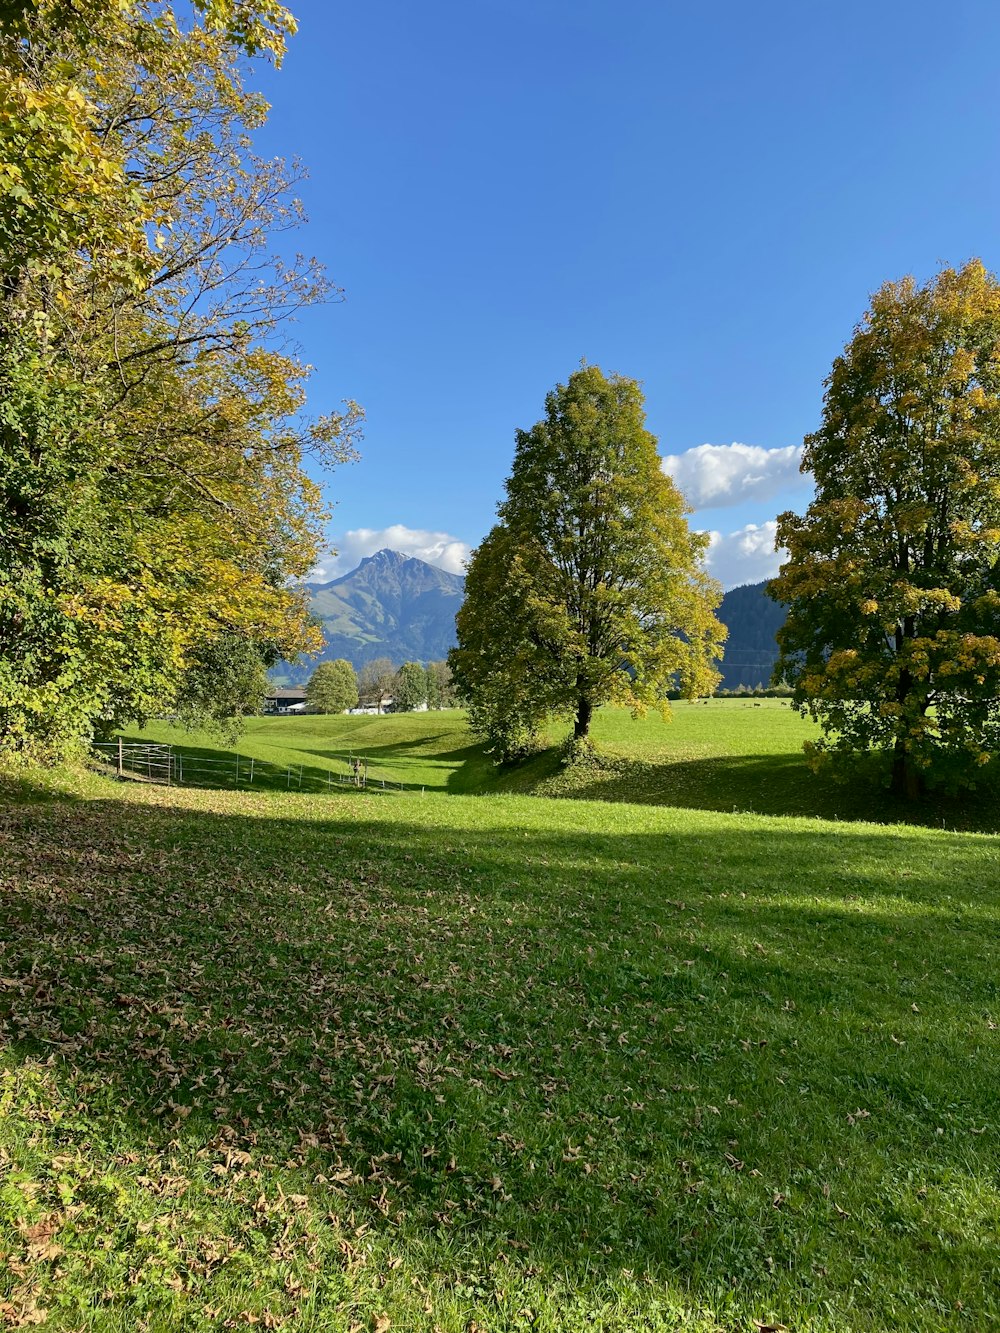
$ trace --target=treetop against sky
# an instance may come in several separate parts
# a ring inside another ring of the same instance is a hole
[[[776,513],[807,506],[812,488],[798,473],[801,441],[821,420],[823,379],[880,283],[913,272],[920,281],[975,254],[996,269],[1000,180],[993,53],[1000,39],[1000,11],[987,0],[958,0],[946,13],[928,0],[805,6],[786,0],[750,8],[731,0],[710,7],[532,0],[414,8],[403,0],[354,7],[296,0],[299,27],[281,71],[261,70],[260,85],[274,108],[259,144],[264,152],[300,154],[312,174],[301,190],[311,222],[304,241],[327,265],[347,300],[303,315],[297,334],[317,373],[310,395],[318,410],[349,396],[365,404],[368,422],[362,463],[338,474],[330,493],[339,503],[330,531],[342,557],[323,566],[330,577],[383,545],[403,549],[455,570],[489,529],[513,453],[514,430],[532,426],[542,394],[586,360],[641,380],[660,452],[712,540],[708,566],[726,585],[764,577],[777,567],[771,548]]]

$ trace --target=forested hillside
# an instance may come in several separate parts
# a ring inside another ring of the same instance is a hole
[[[785,619],[785,607],[767,597],[766,582],[739,586],[727,592],[717,613],[719,618],[730,630],[720,668],[723,677],[719,688],[735,689],[742,685],[752,687],[768,684],[778,653],[775,636]]]

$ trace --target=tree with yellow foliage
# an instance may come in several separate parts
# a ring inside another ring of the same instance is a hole
[[[0,578],[0,755],[62,755],[98,721],[122,722],[199,696],[184,680],[221,646],[227,655],[258,646],[273,659],[318,646],[303,592],[293,583],[313,562],[324,515],[318,488],[303,469],[306,454],[330,464],[350,457],[360,414],[356,408],[311,420],[302,417],[306,371],[276,340],[284,316],[333,292],[314,262],[281,258],[276,237],[300,221],[294,171],[253,157],[249,138],[267,108],[245,85],[250,56],[279,61],[295,20],[276,0],[38,0],[0,7]]]
[[[777,540],[789,553],[770,594],[789,605],[776,671],[794,684],[797,706],[821,724],[824,736],[812,749],[817,763],[833,759],[841,769],[858,760],[881,767],[896,794],[916,799],[928,785],[971,786],[1000,745],[1000,282],[977,260],[958,270],[946,269],[922,287],[911,278],[883,285],[827,379],[822,425],[806,439],[802,467],[816,478],[816,497],[803,517],[788,512],[779,517]]]

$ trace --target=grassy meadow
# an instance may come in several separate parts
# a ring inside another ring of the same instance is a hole
[[[852,820],[853,794],[814,783],[796,753],[807,728],[787,708],[726,702],[677,706],[672,725],[603,712],[597,726],[606,762],[569,778],[549,755],[496,775],[469,741],[460,715],[263,719],[250,725],[239,750],[324,772],[354,750],[411,787],[402,792],[167,789],[80,772],[8,782],[0,811],[0,1326],[79,1330],[295,1328],[339,1333],[676,1330],[723,1333],[785,1327],[800,1333],[1000,1328],[1000,1180],[996,1080],[1000,1016],[998,839],[948,828]],[[193,750],[219,748],[209,737],[185,737]]]
[[[600,762],[567,772],[560,763],[557,745],[570,733],[568,727],[550,732],[550,747],[527,762],[498,772],[469,736],[462,710],[393,715],[289,716],[249,719],[236,748],[242,759],[240,786],[247,790],[249,757],[264,765],[255,774],[253,789],[287,790],[286,767],[302,768],[302,792],[326,792],[348,773],[351,756],[367,759],[370,786],[454,794],[528,794],[735,812],[920,823],[971,831],[1000,831],[1000,792],[993,781],[959,800],[933,799],[917,808],[891,799],[887,793],[815,777],[808,769],[801,745],[819,732],[780,699],[674,702],[669,722],[654,714],[637,721],[624,709],[600,709],[595,716],[593,734],[601,753]],[[236,786],[231,751],[209,733],[189,732],[165,722],[126,733],[126,740],[168,743],[193,760],[230,761],[225,769],[190,769],[194,785]]]

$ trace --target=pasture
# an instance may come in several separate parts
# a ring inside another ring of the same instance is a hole
[[[0,1253],[0,1326],[78,1330],[265,1328],[463,1333],[677,1330],[724,1333],[784,1326],[799,1333],[867,1333],[1000,1327],[1000,1148],[996,1130],[998,847],[995,837],[930,828],[749,812],[746,784],[709,806],[710,784],[695,771],[673,805],[624,798],[631,780],[612,752],[625,744],[656,773],[715,762],[737,782],[748,756],[793,765],[797,718],[774,705],[677,706],[672,727],[602,716],[609,800],[538,796],[566,779],[545,755],[526,773],[491,774],[453,713],[382,719],[280,719],[253,724],[241,746],[295,749],[321,769],[347,741],[414,780],[412,792],[172,790],[76,772],[9,785],[0,811]]]
[[[994,831],[1000,828],[1000,803],[996,780],[988,777],[978,792],[965,794],[960,800],[932,799],[917,808],[891,799],[887,793],[810,774],[801,746],[819,731],[780,700],[714,700],[673,703],[669,722],[654,714],[637,721],[624,709],[603,708],[596,713],[592,733],[601,753],[598,761],[567,772],[559,762],[558,747],[570,728],[552,728],[549,748],[525,763],[498,772],[469,736],[461,710],[381,716],[289,716],[250,719],[236,748],[243,761],[253,757],[264,766],[255,774],[254,789],[287,790],[286,769],[301,770],[301,791],[326,792],[348,774],[351,755],[367,758],[370,785],[455,794],[529,794],[734,812],[810,816],[833,820],[873,819],[882,822],[913,822],[963,830]],[[127,733],[127,739],[168,743],[193,760],[228,761],[224,777],[210,768],[202,771],[203,785],[234,786],[233,754],[209,733],[191,733],[163,722]],[[245,764],[241,786],[249,787]]]

